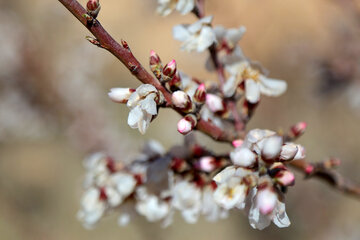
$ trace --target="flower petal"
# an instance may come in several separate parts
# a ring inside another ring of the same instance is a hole
[[[261,80],[260,89],[261,93],[268,96],[272,96],[274,97],[278,96],[282,94],[286,91],[287,87],[287,83],[285,81],[276,79],[266,78],[265,76],[261,75],[259,77],[260,82]]]
[[[138,122],[142,120],[144,116],[143,112],[140,107],[141,106],[136,106],[136,107],[132,109],[129,113],[128,120],[128,125],[132,128],[137,128],[137,126]]]
[[[245,93],[247,101],[253,104],[258,103],[260,99],[260,87],[258,83],[251,79],[246,79],[245,82]]]
[[[185,41],[191,36],[189,32],[186,27],[186,25],[177,25],[173,27],[173,38],[176,40],[181,41]]]

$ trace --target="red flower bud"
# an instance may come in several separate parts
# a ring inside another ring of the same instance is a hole
[[[150,53],[150,61],[149,59],[150,64],[150,68],[153,73],[158,80],[162,79],[161,78],[161,73],[163,70],[163,68],[160,57],[158,55],[155,51],[151,50]]]
[[[195,90],[194,98],[195,102],[200,103],[204,103],[206,99],[206,89],[204,84],[200,84],[196,91]]]
[[[96,18],[101,8],[99,1],[100,0],[89,0],[87,3],[86,7],[89,14],[94,18]]]
[[[176,62],[177,61],[173,60],[171,61],[167,64],[165,66],[163,69],[163,79],[161,79],[165,82],[169,82],[168,81],[172,80],[176,73],[177,68],[176,63]]]

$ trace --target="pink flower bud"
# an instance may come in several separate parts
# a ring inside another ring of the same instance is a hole
[[[237,139],[233,141],[232,144],[232,145],[236,148],[240,147],[243,143],[243,140],[241,139]]]
[[[305,131],[307,126],[307,123],[305,122],[300,122],[291,127],[291,133],[295,136],[293,137],[298,137],[302,135]]]
[[[177,67],[176,66],[176,62],[177,61],[173,60],[171,61],[167,64],[165,66],[163,69],[163,81],[166,82],[170,81],[174,76],[176,72]]]
[[[87,3],[86,7],[88,12],[93,18],[96,18],[99,12],[101,7],[99,1],[100,0],[89,0]]]
[[[184,135],[185,135],[192,131],[196,125],[197,123],[196,117],[194,115],[190,114],[188,115],[187,115],[178,122],[177,127],[178,132],[179,132]]]
[[[275,177],[276,181],[281,185],[284,186],[290,186],[294,185],[295,181],[295,175],[290,171],[286,170],[284,171],[280,171]]]
[[[206,94],[206,103],[209,108],[212,112],[217,112],[222,111],[224,110],[224,106],[223,101],[219,96],[212,94]]]
[[[216,161],[214,157],[209,156],[205,156],[205,157],[200,158],[196,165],[199,170],[206,172],[212,172],[216,167]]]
[[[191,100],[187,93],[183,92],[185,91],[177,91],[172,94],[172,102],[175,107],[180,109],[186,112],[188,112],[193,109],[192,108],[193,105]]]
[[[267,215],[271,214],[276,206],[278,199],[278,198],[275,192],[268,188],[266,188],[262,190],[259,190],[256,197],[257,205],[260,211],[263,215]]]
[[[128,100],[130,96],[134,91],[135,93],[135,89],[125,88],[112,88],[108,94],[109,98],[113,101],[119,103],[127,103]]]
[[[309,175],[310,174],[312,174],[315,169],[313,165],[310,164],[306,166],[305,169],[305,173]]]
[[[156,78],[160,80],[161,78],[161,74],[163,70],[163,68],[160,57],[156,53],[155,51],[151,50],[150,53],[150,61],[149,59],[150,64],[150,68],[151,70],[154,74]]]
[[[206,91],[205,84],[200,84],[196,91],[195,90],[194,98],[195,102],[200,103],[204,103],[206,99]]]

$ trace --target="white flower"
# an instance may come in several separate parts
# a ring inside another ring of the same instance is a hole
[[[214,27],[214,31],[217,39],[217,42],[220,44],[226,44],[229,51],[230,50],[231,50],[235,48],[235,47],[241,39],[246,31],[246,28],[243,26],[240,27],[236,29],[236,28],[225,29],[223,26],[219,25],[218,25]]]
[[[157,104],[161,104],[163,101],[163,97],[161,93],[152,85],[148,84],[143,84],[136,89],[136,91],[131,94],[127,102],[127,106],[131,109],[128,118],[128,125],[132,128],[138,128],[141,134],[145,134],[146,131],[154,115],[157,115]]]
[[[84,185],[83,183],[84,188],[90,188],[90,187],[95,185],[100,187],[105,185],[110,175],[110,173],[107,167],[107,158],[105,154],[101,153],[95,153],[85,159],[83,164],[87,171],[86,175],[85,176]]]
[[[138,213],[141,215],[145,216],[148,221],[153,222],[159,221],[167,216],[169,212],[169,205],[165,202],[161,201],[157,196],[153,195],[149,195],[144,199],[138,201],[135,207]]]
[[[287,89],[287,85],[285,81],[281,80],[274,79],[268,78],[255,69],[251,67],[249,62],[244,61],[225,66],[227,71],[231,74],[232,78],[239,79],[242,81],[245,81],[245,96],[248,102],[255,104],[255,103],[259,102],[260,98],[260,94],[264,94],[264,95],[276,97],[284,93]]]
[[[252,198],[252,204],[249,213],[249,221],[251,226],[255,229],[261,230],[265,228],[270,225],[271,221],[280,228],[287,227],[291,224],[285,210],[285,204],[278,200],[276,196],[268,192],[264,192],[260,195],[261,190],[257,195],[257,190],[258,189],[254,188],[251,193],[253,197]],[[272,209],[272,211],[266,214],[262,213],[269,209],[269,205]],[[265,209],[261,210],[261,207]]]
[[[223,26],[219,25],[214,27],[214,32],[216,36],[217,42],[218,57],[221,64],[225,66],[233,64],[242,61],[247,60],[241,49],[238,43],[241,39],[246,31],[246,28],[243,26],[236,28],[225,29]],[[209,57],[206,62],[206,68],[210,71],[214,71],[215,69],[214,65],[212,61],[211,57]],[[224,88],[229,86],[228,79],[227,84]],[[229,97],[232,95],[228,96],[226,93],[225,96]]]
[[[182,213],[182,215],[186,222],[190,223],[194,223],[197,221],[199,214],[201,210],[201,193],[199,189],[195,184],[185,181],[181,181],[174,184],[173,190],[173,196],[172,205]]]
[[[84,226],[90,228],[97,222],[98,222],[103,215],[105,211],[106,207],[104,201],[100,199],[100,193],[99,189],[95,188],[89,188],[84,194],[81,201],[81,209],[78,213],[77,215],[79,219],[83,222]]]
[[[120,195],[124,198],[125,198],[131,194],[134,190],[137,182],[136,181],[134,177],[130,174],[123,172],[118,172],[116,173],[111,175],[111,179]]]
[[[208,186],[203,189],[202,198],[202,207],[201,211],[202,215],[204,215],[207,220],[213,222],[219,219],[219,218],[223,218],[227,216],[226,212],[228,212],[226,210],[221,208],[215,201],[213,196],[213,192],[212,187]]]
[[[233,163],[238,166],[244,167],[248,167],[252,165],[256,162],[256,154],[253,153],[250,149],[241,147],[239,148],[237,148],[230,153],[230,157]]]
[[[214,193],[214,201],[222,207],[228,210],[237,206],[240,208],[244,202],[246,197],[246,193],[248,188],[245,184],[241,184],[241,178],[237,177],[231,177],[229,180],[219,185],[218,186]]]
[[[195,5],[195,0],[158,0],[158,4],[157,11],[160,15],[164,16],[168,15],[175,9],[184,15],[191,12],[194,9]]]
[[[216,41],[216,37],[214,32],[210,25],[212,20],[212,16],[208,16],[201,19],[197,22],[191,25],[178,25],[173,28],[173,37],[177,40],[183,42],[182,46],[182,50],[202,52],[212,45]]]
[[[234,176],[236,172],[236,168],[233,166],[229,166],[224,169],[216,175],[215,176],[213,179],[217,184],[221,184],[227,182],[230,178]]]

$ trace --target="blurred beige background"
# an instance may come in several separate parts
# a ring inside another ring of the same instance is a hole
[[[0,239],[208,239],[343,239],[360,239],[360,201],[342,195],[321,182],[314,180],[305,181],[298,174],[296,186],[290,189],[287,195],[287,210],[293,225],[286,229],[279,229],[273,226],[261,232],[251,229],[244,214],[235,210],[227,220],[215,223],[208,223],[202,220],[197,225],[186,225],[181,218],[177,218],[172,226],[165,230],[156,224],[150,224],[139,218],[125,228],[117,227],[115,215],[104,220],[93,231],[85,230],[75,218],[81,192],[81,183],[84,172],[80,161],[91,151],[104,150],[124,161],[130,161],[146,139],[156,138],[167,147],[183,141],[175,126],[179,116],[169,110],[162,110],[159,116],[152,124],[144,137],[126,125],[128,109],[107,99],[107,91],[112,87],[135,87],[140,85],[122,65],[108,53],[90,44],[83,38],[90,33],[56,0],[0,1]],[[279,98],[264,98],[248,128],[285,129],[300,119],[309,123],[307,132],[300,141],[306,148],[310,160],[319,161],[329,156],[338,156],[344,161],[338,171],[360,183],[360,137],[360,109],[351,105],[347,91],[358,83],[358,75],[354,74],[344,83],[326,83],[330,86],[319,87],[323,82],[321,63],[343,58],[348,59],[346,53],[356,53],[359,48],[360,5],[358,1],[346,0],[227,0],[221,1],[207,0],[206,12],[215,16],[214,23],[229,27],[246,26],[248,31],[240,44],[247,56],[262,63],[271,72],[269,76],[287,80],[289,85],[288,93]],[[98,18],[106,29],[118,40],[122,38],[128,42],[135,56],[147,67],[149,50],[154,49],[166,63],[175,57],[179,68],[191,75],[204,79],[215,80],[215,75],[206,72],[203,64],[208,54],[191,54],[178,51],[180,43],[172,39],[171,30],[173,25],[181,23],[191,23],[195,21],[194,16],[181,16],[176,13],[165,18],[155,15],[156,0],[103,0],[101,13]],[[221,152],[229,148],[221,144],[216,144],[206,137],[202,137],[204,142]],[[359,67],[359,57],[354,65]]]

